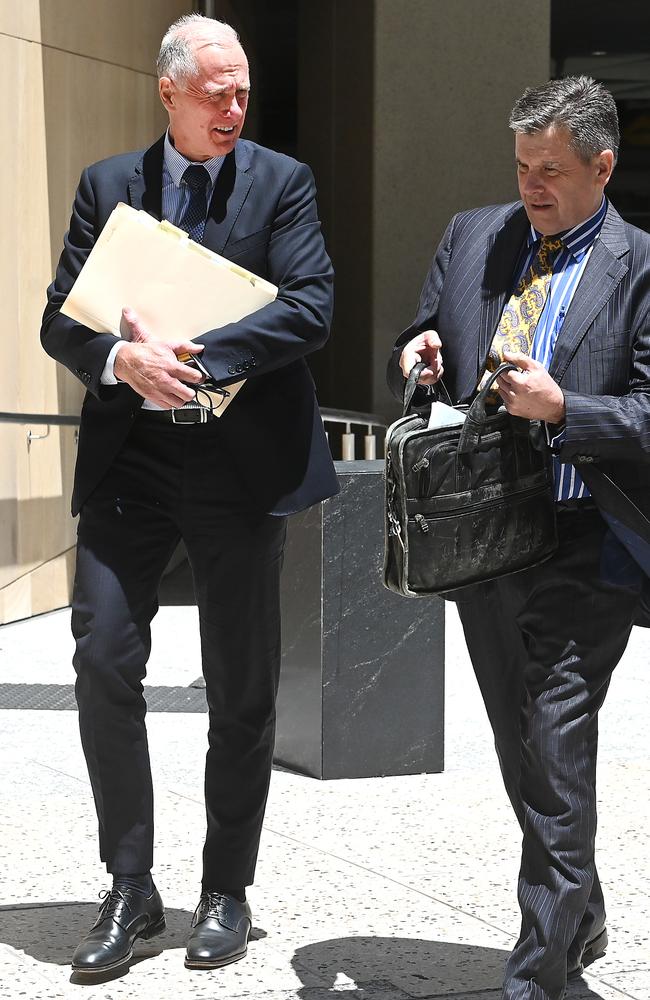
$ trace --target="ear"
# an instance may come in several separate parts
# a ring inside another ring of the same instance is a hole
[[[606,149],[600,153],[597,159],[597,175],[599,183],[604,188],[608,182],[614,169],[614,154],[612,150]]]
[[[167,77],[161,77],[159,80],[159,95],[162,103],[166,110],[169,111],[174,108],[175,85],[171,79]]]

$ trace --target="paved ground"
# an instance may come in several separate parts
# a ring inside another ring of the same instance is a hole
[[[490,738],[453,611],[448,615],[447,767],[440,775],[322,782],[275,770],[255,888],[250,893],[256,928],[247,960],[217,972],[186,972],[182,961],[186,932],[198,893],[200,849],[203,831],[202,761],[205,750],[205,715],[158,712],[150,715],[149,728],[157,793],[157,850],[154,874],[168,909],[168,931],[153,942],[137,945],[137,956],[126,974],[109,982],[74,983],[68,962],[73,948],[93,919],[104,876],[96,856],[95,822],[74,711],[0,710],[0,774],[4,796],[0,824],[0,998],[154,998],[160,1000],[231,998],[329,1000],[339,993],[365,1000],[444,998],[452,1000],[497,1000],[503,963],[518,931],[515,889],[519,835],[502,790]],[[637,629],[613,682],[601,723],[599,866],[609,905],[610,949],[592,973],[570,989],[567,1000],[650,998],[650,828],[647,633]],[[0,629],[0,685],[70,684],[68,614],[60,612]],[[156,620],[150,679],[156,686],[186,686],[197,677],[194,608],[164,607]]]

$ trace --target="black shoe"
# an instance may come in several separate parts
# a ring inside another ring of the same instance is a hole
[[[137,938],[148,939],[162,932],[166,925],[162,900],[155,886],[153,892],[148,896],[133,890],[113,888],[100,894],[103,901],[96,921],[89,933],[76,948],[72,960],[72,970],[78,972],[99,974],[112,970],[129,961],[132,956],[134,943]]]
[[[568,957],[567,980],[575,979],[581,976],[585,968],[598,959],[604,956],[608,945],[608,936],[606,927],[604,925],[591,939],[586,942],[581,953],[575,956],[570,953]]]
[[[232,896],[214,892],[203,892],[192,920],[192,929],[188,942],[185,963],[185,968],[196,969],[207,969],[221,967],[237,961],[246,956],[248,939],[252,921],[250,908],[247,902],[241,902]]]

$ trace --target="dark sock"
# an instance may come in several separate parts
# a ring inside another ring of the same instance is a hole
[[[202,892],[216,892],[223,895],[228,895],[233,897],[243,903],[246,901],[246,892],[244,887],[230,888],[220,888],[212,890],[207,889],[204,887]]]
[[[154,888],[152,877],[150,872],[139,874],[113,874],[113,888],[128,889],[138,892],[146,896],[150,896]]]

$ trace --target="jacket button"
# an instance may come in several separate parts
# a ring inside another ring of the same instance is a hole
[[[229,366],[228,369],[228,373],[231,374],[235,374],[236,372],[236,370],[234,366]]]
[[[237,364],[235,369],[237,373],[242,373],[243,369],[242,365],[241,364]]]

